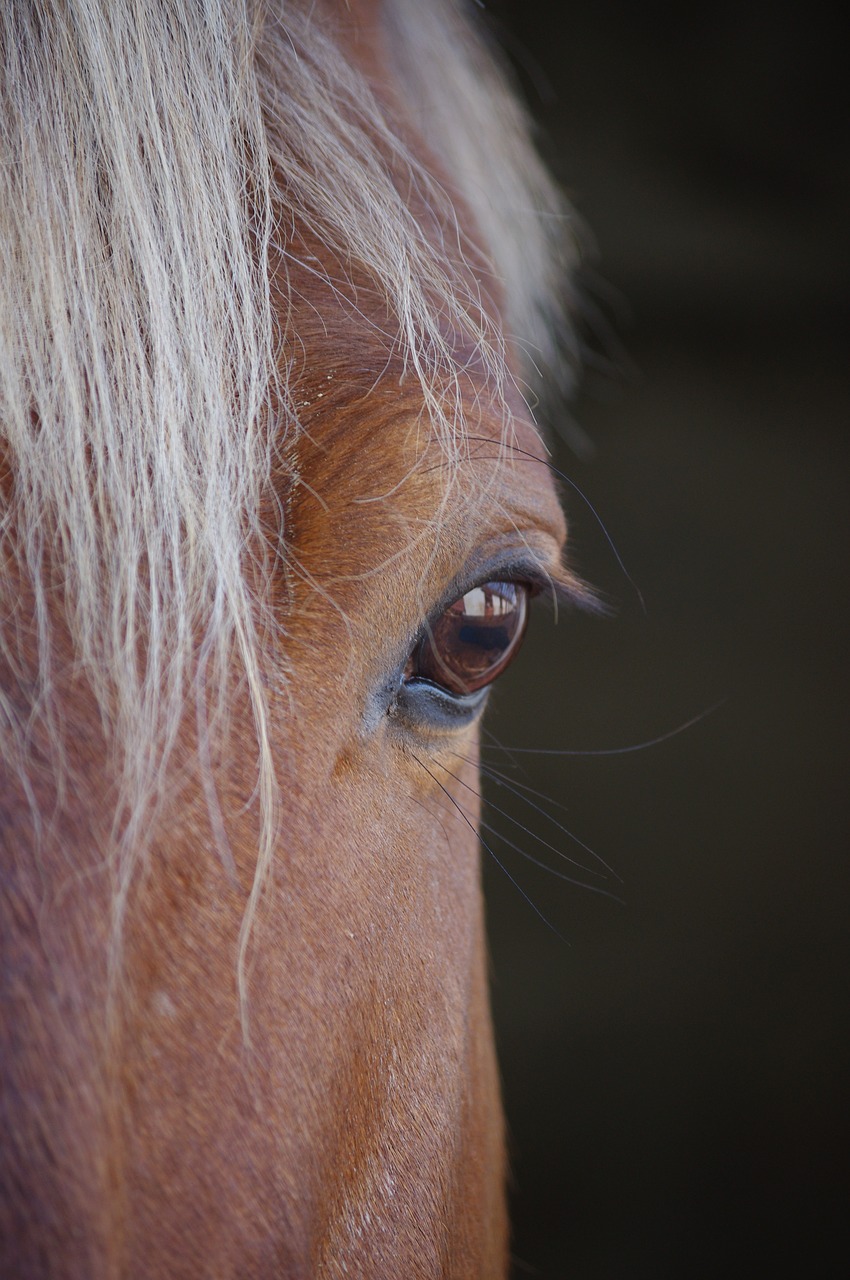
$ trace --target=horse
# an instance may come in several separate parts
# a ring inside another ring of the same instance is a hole
[[[569,273],[575,254],[575,225],[538,156],[508,71],[475,13],[453,0],[10,0],[0,14],[2,121],[0,774],[2,1003],[1,1275],[37,1278],[503,1277],[508,1265],[505,1139],[490,1013],[477,832],[479,722],[492,686],[519,649],[531,596],[544,591],[580,603],[585,591],[565,558],[566,525],[531,406],[570,378]]]

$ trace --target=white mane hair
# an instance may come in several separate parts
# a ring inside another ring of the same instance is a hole
[[[0,471],[12,476],[0,521],[0,660],[22,679],[36,641],[38,675],[26,719],[0,689],[0,755],[26,789],[28,748],[35,726],[56,745],[56,777],[73,761],[53,692],[56,661],[52,619],[60,599],[79,672],[89,682],[119,778],[113,833],[119,910],[166,784],[170,756],[187,709],[214,725],[225,707],[207,705],[209,689],[228,690],[234,662],[249,690],[256,729],[263,832],[254,895],[269,863],[275,833],[277,788],[269,745],[261,647],[275,631],[258,600],[245,548],[262,544],[259,513],[277,437],[299,431],[287,380],[294,337],[271,308],[269,258],[285,254],[295,220],[366,270],[384,293],[399,330],[394,339],[421,385],[424,403],[451,464],[464,456],[464,425],[446,328],[472,342],[498,391],[507,379],[504,346],[463,272],[464,239],[438,253],[409,212],[398,176],[404,173],[451,227],[452,200],[414,155],[313,5],[233,0],[4,0],[0,15]],[[528,124],[502,72],[453,0],[388,0],[386,19],[392,60],[411,114],[441,166],[448,190],[465,204],[506,298],[506,333],[544,372],[558,367],[564,257],[571,253],[564,210],[530,144]],[[35,639],[21,640],[20,601],[8,598],[17,577],[33,595]]]

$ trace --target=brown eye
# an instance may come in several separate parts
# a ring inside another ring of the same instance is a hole
[[[522,584],[508,581],[493,581],[473,588],[450,605],[431,625],[409,660],[405,674],[407,679],[424,678],[457,695],[471,694],[493,681],[506,667],[518,651],[526,625],[529,589]]]

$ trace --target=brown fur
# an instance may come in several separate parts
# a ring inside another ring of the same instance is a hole
[[[519,401],[500,401],[474,361],[461,378],[470,444],[460,465],[450,467],[424,413],[421,389],[387,330],[387,302],[367,273],[353,266],[336,289],[338,261],[302,225],[277,267],[276,296],[302,346],[288,385],[303,428],[279,442],[252,561],[276,624],[263,653],[269,736],[281,797],[282,823],[245,955],[246,1021],[241,1016],[236,964],[264,820],[257,794],[257,746],[252,698],[235,670],[227,694],[231,722],[213,745],[205,787],[195,712],[187,710],[170,760],[167,787],[123,914],[119,974],[110,971],[113,813],[120,772],[56,596],[53,603],[54,693],[71,749],[67,776],[57,783],[43,721],[35,721],[26,768],[1,772],[3,1040],[2,1275],[59,1280],[315,1277],[500,1277],[507,1266],[503,1132],[486,983],[486,956],[474,809],[475,769],[453,755],[474,756],[477,730],[419,736],[370,710],[376,690],[405,654],[421,621],[467,562],[485,549],[529,547],[556,574],[565,530],[547,469],[504,454],[506,413],[522,449],[539,454],[542,446]],[[36,672],[2,659],[0,686],[18,723],[26,726]],[[354,5],[364,71],[375,77],[379,8]],[[33,617],[24,579],[19,590],[21,619]],[[435,235],[431,211],[413,207],[423,226]],[[497,288],[482,273],[474,284],[492,297]]]

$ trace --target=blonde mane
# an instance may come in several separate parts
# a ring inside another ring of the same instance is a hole
[[[234,661],[248,685],[256,730],[263,829],[253,905],[274,846],[277,784],[268,741],[262,651],[276,625],[264,612],[246,547],[261,545],[260,510],[275,447],[300,429],[287,380],[295,336],[273,312],[269,262],[285,260],[295,220],[370,274],[384,294],[398,331],[391,336],[421,385],[424,403],[451,465],[462,458],[466,439],[448,330],[460,333],[484,362],[498,395],[508,379],[504,345],[463,270],[467,244],[457,228],[452,199],[470,211],[504,297],[508,338],[547,374],[559,367],[564,257],[571,256],[564,212],[529,142],[528,127],[499,68],[452,0],[392,0],[387,7],[388,48],[411,115],[443,169],[447,191],[438,185],[313,6],[230,0],[46,0],[6,0],[0,13],[0,471],[5,504],[0,517],[0,658],[21,683],[34,681],[25,653],[37,650],[37,672],[24,718],[0,690],[0,756],[26,787],[30,741],[37,730],[54,744],[56,777],[72,756],[54,694],[56,600],[60,599],[78,670],[91,686],[119,780],[113,829],[118,914],[166,783],[170,755],[187,708],[214,726],[226,711],[207,690],[227,690]],[[405,192],[412,183],[454,237],[438,251],[408,209]],[[31,593],[33,617],[20,619],[19,582]]]

